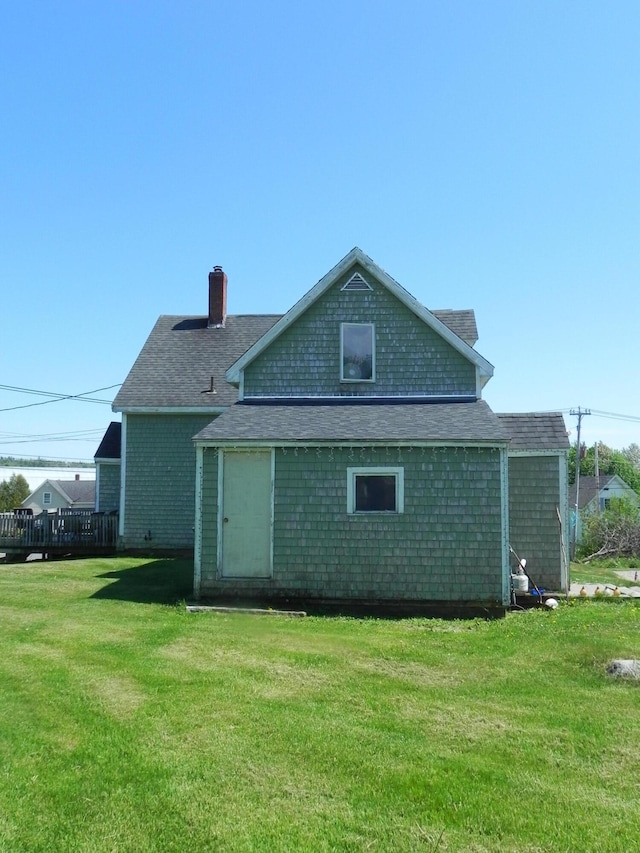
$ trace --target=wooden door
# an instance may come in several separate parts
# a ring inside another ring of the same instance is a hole
[[[222,576],[226,578],[261,578],[270,577],[272,573],[271,559],[272,515],[272,452],[268,450],[255,452],[225,451],[223,455],[223,492],[221,525],[222,559]]]

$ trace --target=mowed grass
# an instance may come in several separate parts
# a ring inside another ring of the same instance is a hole
[[[603,587],[607,586],[623,588],[627,586],[637,586],[639,582],[632,578],[620,577],[619,572],[628,571],[637,572],[640,579],[640,558],[610,558],[586,563],[571,563],[571,583],[597,583]]]
[[[190,565],[176,560],[115,559],[0,565],[0,851],[23,851],[334,851],[635,851],[640,845],[640,684],[613,680],[604,673],[609,659],[640,657],[640,609],[631,601],[576,601],[558,608],[517,613],[496,621],[403,620],[187,614],[182,600],[190,593]]]

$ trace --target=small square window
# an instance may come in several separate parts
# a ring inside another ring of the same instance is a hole
[[[365,324],[343,323],[341,327],[341,381],[350,382],[361,382],[366,381],[371,382],[375,380],[375,340],[373,324]]]
[[[404,512],[404,468],[399,468],[379,467],[381,468],[347,468],[347,510],[349,514],[362,513],[392,513],[396,514]]]

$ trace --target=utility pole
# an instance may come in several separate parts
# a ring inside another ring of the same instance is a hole
[[[581,444],[580,440],[581,432],[581,422],[583,417],[591,414],[590,410],[579,408],[570,410],[570,415],[578,417],[575,471],[575,484],[576,488],[575,501],[575,513],[573,533],[572,552],[572,557],[575,558],[577,539],[579,520],[579,496],[580,474],[580,466]]]
[[[598,446],[598,442],[595,442],[594,447],[594,457],[595,479],[595,484],[596,504],[598,514],[601,510],[600,501],[600,486],[599,469]]]

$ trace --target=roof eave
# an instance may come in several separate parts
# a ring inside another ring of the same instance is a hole
[[[230,406],[177,406],[126,406],[118,407],[112,406],[113,411],[125,414],[190,414],[217,415],[222,413],[227,410]]]
[[[428,439],[399,439],[395,438],[383,439],[356,439],[352,440],[319,438],[313,439],[233,438],[202,438],[197,435],[192,440],[197,446],[222,447],[253,446],[274,447],[346,447],[476,447],[508,449],[509,439]]]

